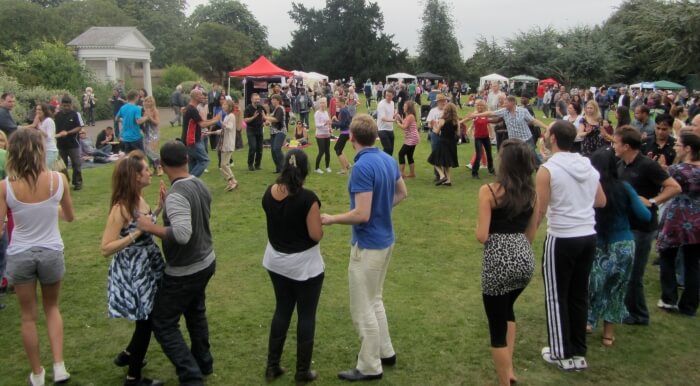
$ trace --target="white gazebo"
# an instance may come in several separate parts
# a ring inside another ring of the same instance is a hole
[[[492,82],[506,83],[510,80],[509,79],[501,75],[495,73],[480,77],[479,90],[482,90],[484,85],[487,81]]]
[[[143,70],[143,85],[148,94],[152,96],[152,86],[150,65],[151,61],[150,54],[155,48],[136,27],[91,27],[67,44],[77,50],[77,58],[86,69],[94,73],[97,79],[108,82],[115,82],[119,79],[123,79],[135,69],[139,63]]]
[[[404,73],[396,73],[394,74],[388,75],[387,74],[386,79],[387,84],[391,79],[403,81],[406,80],[415,80],[416,78],[415,76],[410,74]]]

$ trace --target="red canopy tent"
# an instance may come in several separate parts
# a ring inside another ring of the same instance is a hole
[[[269,76],[282,76],[289,77],[294,76],[292,72],[280,68],[271,62],[264,56],[260,56],[257,60],[248,66],[238,70],[229,72],[229,77],[241,77],[256,76],[260,77]]]
[[[267,82],[273,82],[284,83],[286,78],[293,76],[292,72],[283,69],[275,65],[264,56],[260,56],[258,59],[248,66],[238,70],[229,72],[229,90],[230,90],[231,77],[253,78],[250,82],[244,81],[244,103],[246,106],[249,102],[249,94],[253,92],[260,92],[267,89]]]
[[[539,82],[540,84],[549,85],[554,85],[560,83],[552,78],[546,78],[548,79],[540,80]]]

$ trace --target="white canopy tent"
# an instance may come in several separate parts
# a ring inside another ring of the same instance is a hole
[[[308,75],[310,79],[322,80],[326,80],[326,81],[330,78],[326,75],[325,75],[315,72],[310,72],[306,74]]]
[[[495,73],[480,77],[479,90],[482,90],[484,85],[487,81],[492,82],[496,81],[500,83],[506,83],[510,80],[509,79],[501,75]]]
[[[416,80],[416,76],[405,73],[394,73],[396,74],[387,75],[386,78],[386,82],[388,83],[390,79],[393,80]]]

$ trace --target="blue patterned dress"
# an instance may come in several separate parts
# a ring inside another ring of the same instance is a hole
[[[134,243],[119,251],[113,256],[108,275],[108,311],[110,317],[119,318],[126,318],[130,320],[147,320],[153,308],[155,295],[165,267],[161,251],[154,241],[152,235],[144,233]],[[120,232],[120,237],[129,237],[129,233],[136,230],[136,223],[133,219]]]

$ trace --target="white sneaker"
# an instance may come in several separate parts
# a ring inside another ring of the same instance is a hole
[[[29,382],[28,382],[30,386],[44,386],[45,384],[45,373],[46,373],[43,367],[42,366],[42,371],[41,373],[36,375],[31,372],[30,373],[29,378]]]
[[[319,169],[316,169],[315,172],[319,174],[324,174],[323,169],[322,171],[319,167]]]
[[[66,370],[64,362],[59,362],[61,363],[54,363],[53,368],[53,375],[54,383],[61,383],[66,381],[70,379],[70,375]]]
[[[329,173],[333,172],[332,171],[330,167],[328,167],[327,169],[326,167],[326,172]]]
[[[541,351],[541,355],[544,360],[548,363],[555,365],[561,370],[566,371],[571,371],[576,369],[576,367],[573,359],[570,358],[566,359],[560,359],[556,358],[551,355],[550,347],[544,347]]]
[[[574,356],[572,360],[573,360],[576,372],[577,371],[582,371],[587,369],[588,365],[585,357],[581,356]]]
[[[210,170],[206,169],[205,168],[204,173],[209,173],[209,171]]]
[[[678,311],[678,307],[679,306],[666,303],[661,299],[659,299],[657,303],[657,307],[663,310],[671,312]]]

